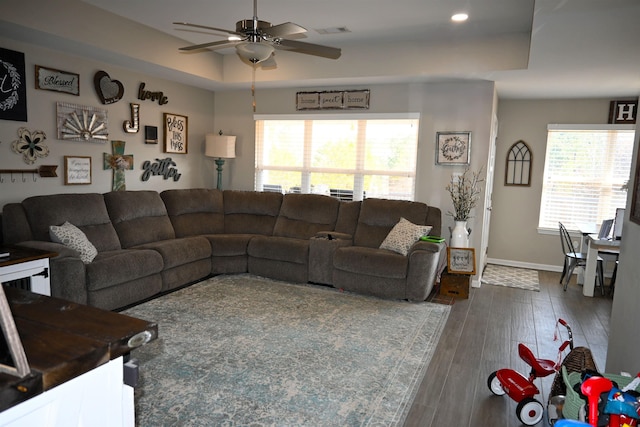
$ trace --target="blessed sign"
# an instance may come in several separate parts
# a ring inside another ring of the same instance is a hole
[[[35,68],[36,82],[36,89],[48,90],[66,93],[79,96],[79,75],[74,73],[48,68],[36,65]]]

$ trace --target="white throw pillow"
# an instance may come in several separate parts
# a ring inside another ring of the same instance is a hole
[[[406,256],[414,243],[419,240],[420,237],[428,234],[431,230],[433,226],[417,225],[412,223],[404,218],[401,218],[398,223],[394,226],[380,246],[380,248],[390,250]]]
[[[50,237],[53,242],[60,243],[80,253],[81,260],[86,264],[91,263],[98,253],[94,245],[90,242],[85,234],[78,228],[69,222],[65,222],[62,226],[49,226]]]

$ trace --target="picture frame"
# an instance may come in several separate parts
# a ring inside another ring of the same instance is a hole
[[[92,158],[89,156],[64,156],[64,168],[65,178],[64,185],[90,185],[92,182]]]
[[[188,117],[183,115],[170,113],[164,113],[163,116],[164,142],[164,153],[188,154]]]
[[[435,161],[436,165],[470,165],[470,155],[471,131],[446,131],[446,132],[436,132],[436,144]]]
[[[35,65],[35,88],[41,90],[46,90],[65,93],[77,96],[79,96],[79,81],[80,77],[79,74],[55,69],[38,65]]]
[[[457,248],[447,247],[447,269],[450,274],[457,274],[476,275],[475,248]]]

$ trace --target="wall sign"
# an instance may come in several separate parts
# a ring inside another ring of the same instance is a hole
[[[297,92],[296,97],[296,110],[309,110],[313,109],[317,110],[328,109],[369,109],[370,90],[347,90],[345,91],[331,91],[309,92]]]
[[[64,156],[65,180],[64,185],[86,185],[91,184],[92,175],[91,164],[91,157],[87,156]]]
[[[164,140],[165,144],[164,151],[167,153],[172,153],[187,154],[188,150],[187,148],[188,144],[188,117],[176,114],[164,113]]]
[[[79,96],[79,75],[77,74],[45,67],[35,65],[35,85],[36,89],[61,92]]]
[[[138,99],[142,100],[146,100],[157,101],[159,105],[163,105],[168,103],[168,97],[166,97],[162,91],[158,91],[154,92],[145,90],[145,82],[141,82],[139,87],[138,94]]]
[[[26,79],[25,74],[25,58],[24,53],[6,49],[0,48],[0,119],[6,120],[27,121]]]
[[[610,102],[609,119],[608,124],[635,124],[638,111],[638,98],[634,100],[615,100]]]
[[[436,137],[436,165],[466,165],[470,164],[470,154],[471,132],[466,131],[464,132],[437,132]]]
[[[181,175],[176,168],[172,167],[177,165],[170,157],[168,157],[164,159],[158,159],[153,163],[148,160],[143,163],[142,168],[144,171],[141,177],[142,181],[148,181],[151,175],[158,176],[162,176],[166,180],[173,177],[173,181],[177,181],[180,179]]]

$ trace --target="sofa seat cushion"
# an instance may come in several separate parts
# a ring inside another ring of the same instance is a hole
[[[221,234],[217,235],[210,235],[204,236],[208,239],[212,249],[212,257],[221,256],[246,256],[249,241],[257,235],[251,234]]]
[[[151,249],[157,251],[162,257],[164,264],[164,270],[165,270],[193,262],[211,257],[211,246],[206,238],[202,236],[194,236],[192,237],[178,238],[149,243],[134,247],[137,249]]]
[[[108,288],[114,286],[141,278],[160,273],[163,268],[163,261],[161,255],[157,252],[152,250],[134,249],[120,250],[101,252],[95,258],[92,263],[86,265],[86,272],[87,290],[92,291]]]
[[[257,236],[250,240],[248,247],[248,253],[250,257],[290,262],[300,264],[305,264],[308,262],[309,244],[309,240],[281,237]]]
[[[391,278],[396,278],[401,279],[406,278],[408,266],[408,257],[399,254],[388,250],[374,248],[349,246],[336,249],[333,261],[334,268],[352,273]]]

